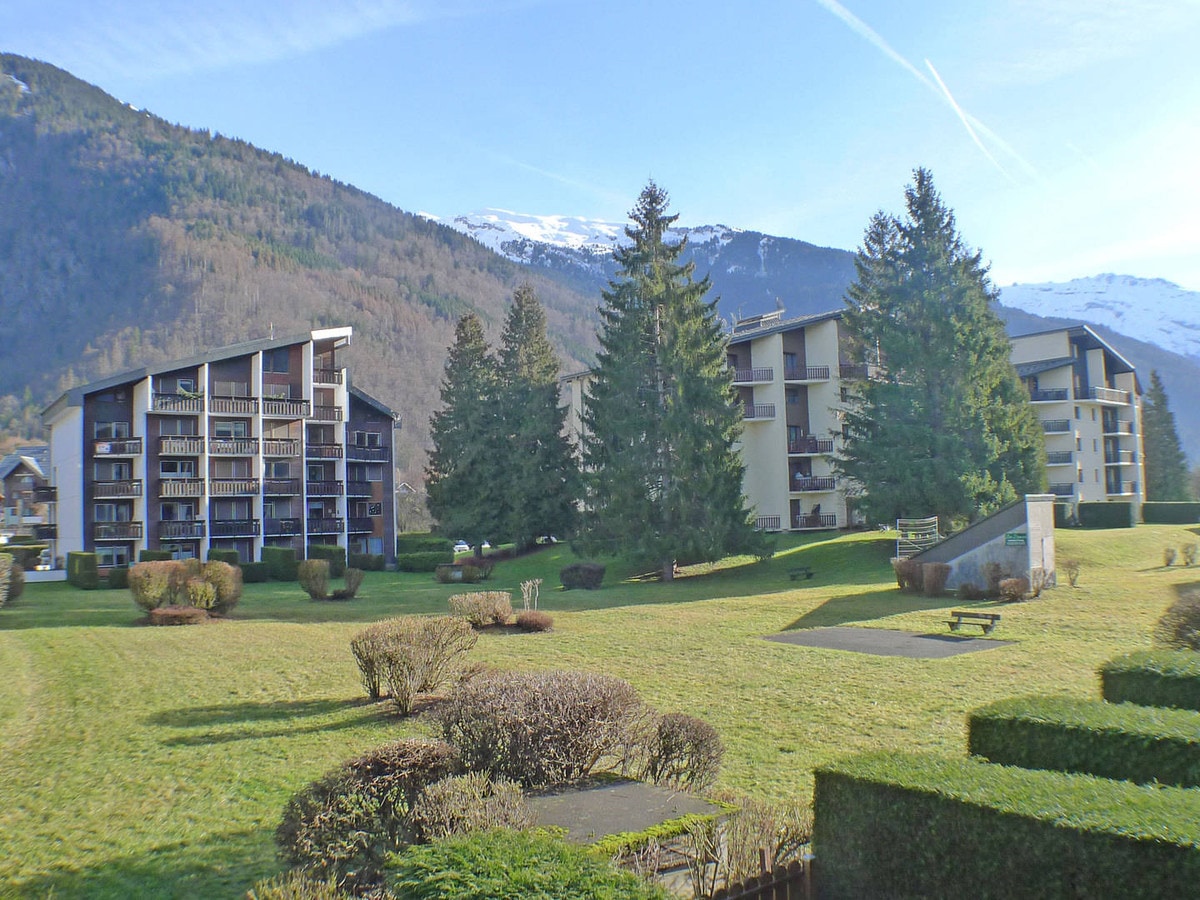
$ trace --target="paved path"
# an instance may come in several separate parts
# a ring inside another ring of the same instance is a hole
[[[617,781],[576,789],[568,788],[546,795],[530,797],[530,803],[540,826],[561,826],[568,830],[568,840],[589,843],[607,835],[642,831],[655,825],[690,814],[714,814],[723,812],[722,808],[689,794],[672,791],[655,785],[631,781]]]
[[[912,658],[943,658],[965,653],[991,650],[1010,645],[1015,642],[967,637],[947,634],[922,634],[884,629],[849,627],[825,627],[785,632],[764,637],[769,640],[790,644],[886,656],[898,656]]]

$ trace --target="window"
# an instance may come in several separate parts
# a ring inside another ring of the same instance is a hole
[[[190,521],[196,519],[196,508],[193,502],[163,502],[160,507],[160,521],[170,522],[175,521]]]
[[[179,460],[162,459],[159,464],[159,470],[160,478],[167,479],[185,478],[190,479],[196,477],[196,461],[191,459]]]
[[[799,392],[790,388],[789,390],[785,392],[786,402],[789,405],[799,405]]]
[[[1081,438],[1077,436],[1076,439],[1076,450],[1081,452],[1082,448],[1082,443]]]
[[[1093,422],[1096,421],[1097,416],[1096,411],[1097,410],[1093,408],[1091,411],[1091,417]]]
[[[1081,414],[1080,407],[1076,406],[1074,408],[1074,416],[1077,420],[1081,418]]]
[[[238,439],[247,437],[248,431],[248,422],[244,420],[218,420],[213,423],[213,436],[220,439]]]
[[[97,566],[102,567],[129,566],[130,552],[128,547],[116,546],[104,546],[95,548],[97,560]]]
[[[289,349],[285,347],[272,350],[263,351],[263,372],[286,373],[289,371]]]
[[[195,545],[193,544],[167,543],[160,543],[160,549],[171,553],[174,560],[180,560],[196,558]]]
[[[97,461],[94,466],[94,478],[98,481],[128,481],[132,479],[132,464],[127,461]]]
[[[289,461],[266,461],[264,464],[264,474],[267,479],[287,479],[291,477],[291,470]]]
[[[213,500],[211,506],[211,517],[215,520],[244,520],[250,518],[250,500],[226,500]]]
[[[130,423],[122,421],[113,421],[111,422],[96,422],[94,425],[94,436],[98,439],[124,439],[130,437]]]
[[[247,459],[218,459],[212,460],[212,477],[220,479],[246,479],[251,477],[251,461]]]
[[[313,481],[333,480],[327,478],[326,470],[324,466],[320,464],[310,464],[307,468],[307,480]]]
[[[113,503],[95,503],[94,508],[94,521],[107,523],[131,521],[131,508],[129,504]]]
[[[1098,469],[1094,469],[1094,479],[1095,483],[1099,483],[1099,471]]]
[[[196,382],[194,378],[188,377],[180,377],[175,380],[175,389],[177,393],[194,394],[196,391]]]
[[[263,500],[263,514],[264,518],[284,518],[291,517],[292,513],[291,501],[271,498]]]
[[[269,399],[282,400],[290,399],[291,387],[287,384],[264,384],[263,389],[264,397]]]
[[[195,417],[179,418],[166,417],[159,420],[159,436],[196,436],[196,421]]]
[[[356,431],[352,433],[354,446],[361,447],[377,448],[382,446],[382,435],[378,432]]]
[[[1093,452],[1098,452],[1099,448],[1098,443],[1098,439],[1093,438]]]

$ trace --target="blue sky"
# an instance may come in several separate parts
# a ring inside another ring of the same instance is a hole
[[[684,224],[727,224],[854,250],[874,211],[900,212],[913,167],[929,167],[966,240],[992,262],[995,283],[1067,279],[1106,272],[1164,278],[1200,291],[1200,0],[997,0],[985,4],[961,0],[752,0],[748,3],[505,0],[0,0],[0,48],[52,62],[131,104],[179,123],[242,138],[412,210],[448,216],[489,207],[622,221],[648,177],[667,188]]]

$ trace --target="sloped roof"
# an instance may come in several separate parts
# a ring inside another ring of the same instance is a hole
[[[1025,363],[1018,363],[1015,367],[1018,374],[1022,378],[1034,376],[1044,372],[1071,366],[1074,361],[1069,357],[1062,357],[1054,359],[1033,361]]]
[[[23,464],[34,474],[41,478],[45,478],[44,470],[38,459],[33,456],[14,453],[6,456],[0,460],[0,480],[6,479]]]

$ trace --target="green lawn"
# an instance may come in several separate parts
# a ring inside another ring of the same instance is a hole
[[[0,611],[0,897],[238,897],[257,879],[278,871],[271,831],[289,794],[340,761],[382,741],[430,729],[426,722],[399,720],[364,700],[347,642],[364,622],[406,612],[445,612],[447,597],[463,588],[435,584],[429,576],[370,574],[357,601],[315,604],[294,585],[249,585],[233,620],[198,627],[154,629],[137,625],[140,614],[125,591],[79,592],[61,585],[30,585],[19,602]],[[1004,649],[937,660],[886,658],[784,645],[760,639],[779,630],[845,623],[942,633],[945,609],[962,604],[899,594],[887,562],[893,545],[885,534],[783,538],[779,557],[765,565],[742,559],[688,571],[672,585],[618,579],[598,592],[557,592],[556,571],[574,558],[562,544],[498,566],[489,589],[511,589],[519,608],[521,579],[544,577],[541,607],[556,617],[551,634],[484,635],[473,654],[481,662],[506,667],[580,667],[626,677],[657,707],[699,715],[717,726],[728,748],[721,785],[767,799],[809,795],[813,765],[868,747],[964,752],[965,712],[981,703],[1033,691],[1097,696],[1096,666],[1119,653],[1150,646],[1151,625],[1174,597],[1174,587],[1200,580],[1200,569],[1162,568],[1162,548],[1200,541],[1183,526],[1146,526],[1133,530],[1059,533],[1059,556],[1083,560],[1079,587],[1059,587],[1033,602],[1005,607],[996,637],[1018,642]],[[814,580],[789,582],[786,569],[803,561],[817,571]]]

